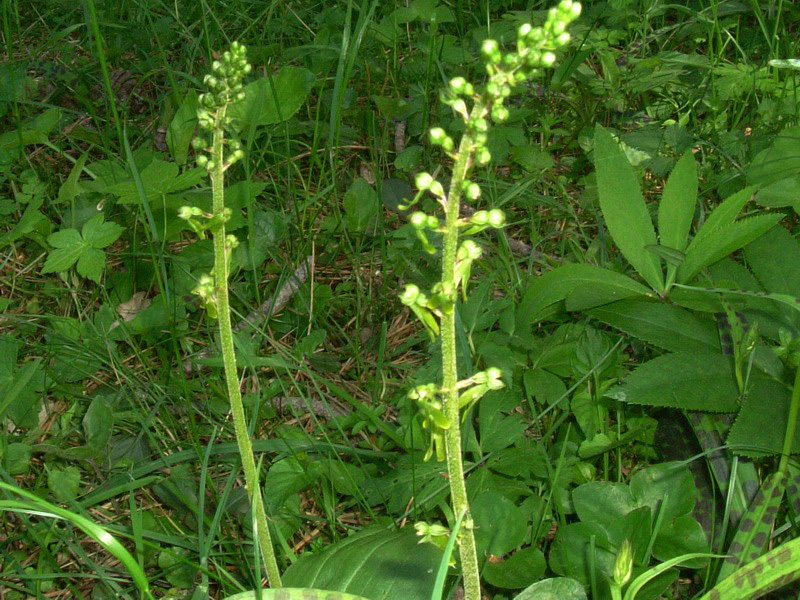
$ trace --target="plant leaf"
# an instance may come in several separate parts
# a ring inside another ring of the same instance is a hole
[[[787,481],[785,473],[776,472],[769,475],[754,499],[749,509],[743,516],[728,550],[729,554],[724,561],[718,575],[717,581],[722,581],[734,573],[736,569],[761,556],[768,547],[771,537],[771,533],[785,490]]]
[[[664,188],[659,206],[658,219],[659,237],[661,245],[683,252],[687,246],[689,232],[697,201],[697,189],[698,185],[696,164],[692,151],[687,151],[675,166],[667,180]]]
[[[408,530],[392,532],[376,525],[336,543],[317,554],[303,556],[287,569],[283,577],[283,583],[288,587],[306,587],[345,592],[376,600],[429,600],[441,554],[440,550],[431,544],[419,544],[416,535]]]
[[[781,545],[736,571],[704,595],[700,600],[752,600],[760,598],[797,580],[800,576],[800,562],[796,559],[800,550],[800,538],[796,538]]]
[[[514,600],[588,600],[582,584],[574,579],[562,577],[556,577],[543,580],[534,584],[522,591],[519,595],[515,596]]]
[[[697,244],[706,237],[734,223],[744,206],[752,199],[754,192],[754,188],[746,188],[734,194],[725,200],[713,210],[696,234],[692,241],[687,248],[687,253]]]
[[[118,239],[124,229],[125,228],[113,222],[104,222],[104,215],[101,213],[92,218],[83,225],[82,231],[82,235],[87,244],[94,248],[104,248],[108,246]]]
[[[770,292],[777,292],[800,298],[800,248],[797,239],[793,236],[783,227],[775,227],[744,247],[744,255],[751,270],[764,289]]]
[[[607,228],[623,255],[651,287],[659,291],[663,290],[663,276],[658,258],[644,248],[649,245],[656,245],[657,241],[651,218],[643,198],[638,178],[618,144],[607,130],[598,124],[595,129],[594,144],[594,160],[597,173],[597,181],[600,205]]]
[[[735,412],[738,408],[738,392],[732,366],[729,358],[720,354],[696,354],[680,352],[659,357],[641,365],[628,376],[622,385],[614,386],[605,396],[621,401],[636,404],[713,412]]]
[[[250,129],[257,126],[279,123],[288,119],[296,113],[305,101],[316,79],[312,72],[304,68],[293,66],[285,66],[274,77],[262,77],[244,87],[245,98],[229,107],[228,114],[246,136]]]
[[[686,283],[690,281],[704,268],[718,261],[751,242],[774,226],[784,216],[781,214],[766,214],[740,220],[721,228],[706,236],[698,244],[694,239],[687,253],[686,259],[679,268],[677,277],[679,282]]]
[[[573,264],[559,267],[541,276],[533,278],[521,301],[517,321],[522,326],[536,322],[541,319],[547,308],[564,300],[580,286],[591,288],[602,287],[605,301],[610,302],[636,296],[651,294],[651,290],[632,279],[619,273],[587,264]],[[575,305],[585,304],[580,301],[583,297],[576,294],[574,298]]]
[[[676,306],[648,300],[632,298],[594,308],[588,311],[590,315],[611,326],[632,336],[666,350],[677,352],[720,353],[720,348],[718,331],[713,321],[703,318],[697,313]]]
[[[760,457],[781,452],[789,414],[791,392],[784,384],[759,374],[752,376],[746,397],[726,441],[735,453],[752,457]],[[791,453],[800,453],[800,432],[796,432]]]

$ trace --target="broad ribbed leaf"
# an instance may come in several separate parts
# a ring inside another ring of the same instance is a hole
[[[698,185],[695,160],[691,151],[687,151],[675,166],[666,182],[659,206],[658,218],[659,236],[661,245],[681,251],[686,250],[689,231],[694,213],[697,200],[697,189]]]
[[[693,242],[682,265],[678,270],[678,282],[685,283],[691,281],[702,269],[718,261],[751,242],[770,229],[782,218],[783,214],[766,214],[738,221],[717,230],[702,239],[697,244]]]
[[[786,294],[800,298],[800,247],[796,239],[783,227],[775,227],[744,248],[744,255],[752,271],[765,290]]]
[[[260,594],[254,591],[245,592],[226,597],[222,600],[254,600],[259,597],[262,600],[370,600],[360,596],[356,596],[348,594],[308,588],[286,588],[282,588],[261,590]]]
[[[663,279],[659,259],[647,250],[645,246],[658,244],[651,218],[642,195],[639,180],[620,147],[608,131],[598,124],[595,130],[594,143],[594,155],[600,204],[607,228],[623,255],[651,287],[659,291],[663,290]]]
[[[745,204],[752,199],[754,192],[754,188],[745,188],[729,197],[716,207],[703,224],[686,250],[690,250],[704,238],[732,224],[740,213]]]
[[[751,378],[746,398],[730,431],[727,442],[735,453],[755,457],[781,453],[788,419],[791,394],[790,389],[781,383],[770,378],[759,375]],[[800,431],[795,436],[792,453],[800,453]]]
[[[586,600],[587,597],[582,585],[574,579],[562,577],[556,577],[543,580],[534,584],[526,589],[514,598],[514,600]]]
[[[523,326],[538,321],[547,308],[564,300],[582,286],[596,289],[592,294],[603,294],[606,303],[635,296],[641,296],[652,292],[646,287],[632,279],[621,274],[595,266],[583,264],[572,264],[563,266],[533,279],[522,299],[517,321]],[[579,304],[577,295],[575,305]]]
[[[643,364],[632,372],[621,385],[615,386],[605,395],[620,401],[636,404],[713,412],[735,412],[738,407],[738,391],[729,357],[718,354],[695,354],[680,352],[659,357]]]
[[[632,336],[666,350],[674,352],[684,351],[688,352],[715,353],[720,352],[719,339],[716,326],[712,321],[700,317],[697,313],[672,305],[640,299],[628,299],[592,309],[589,314],[601,321]]]
[[[228,114],[245,135],[249,135],[249,130],[253,127],[283,122],[293,116],[305,101],[315,81],[315,75],[307,69],[294,66],[284,66],[276,75],[260,78],[244,87],[245,95],[244,99],[231,105],[228,110]]]
[[[379,527],[371,527],[340,541],[317,554],[304,556],[287,569],[282,579],[285,586],[292,587],[304,587],[344,592],[375,600],[429,600],[442,552],[431,544],[419,544],[419,539],[410,528],[396,532]]]

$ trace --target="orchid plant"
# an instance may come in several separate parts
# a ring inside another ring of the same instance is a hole
[[[466,600],[481,600],[477,553],[467,497],[462,458],[461,421],[468,410],[486,393],[504,387],[501,370],[491,367],[464,379],[458,380],[456,345],[456,308],[459,287],[464,296],[473,265],[483,252],[473,239],[459,240],[487,229],[504,227],[505,215],[498,209],[476,211],[467,218],[461,217],[460,205],[462,198],[473,203],[481,197],[481,187],[469,178],[474,167],[487,165],[492,158],[487,145],[490,122],[499,123],[508,119],[509,111],[504,104],[514,87],[539,74],[541,70],[555,65],[557,51],[571,40],[566,28],[581,13],[581,5],[571,0],[562,0],[557,7],[551,8],[543,25],[535,28],[527,23],[519,29],[516,51],[504,53],[496,41],[489,39],[483,42],[481,51],[488,76],[487,84],[479,89],[461,77],[455,77],[441,94],[441,101],[451,107],[464,121],[465,129],[457,146],[453,138],[441,127],[433,127],[429,133],[430,142],[440,147],[452,164],[448,189],[426,171],[416,176],[417,194],[407,207],[415,205],[426,192],[438,201],[444,214],[444,223],[436,216],[419,211],[410,214],[410,220],[426,252],[436,253],[428,238],[430,233],[443,235],[441,280],[427,294],[412,284],[407,285],[400,300],[416,314],[432,338],[440,336],[443,378],[440,384],[428,383],[416,387],[409,392],[409,398],[417,404],[422,414],[424,426],[430,433],[430,442],[426,457],[447,461],[453,515],[463,521],[458,541]]]

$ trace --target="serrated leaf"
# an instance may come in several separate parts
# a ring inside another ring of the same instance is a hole
[[[628,403],[712,412],[735,412],[738,408],[738,392],[732,366],[729,358],[720,354],[696,354],[681,352],[659,357],[643,364],[626,377],[624,383],[611,389],[606,395],[611,398]]]
[[[752,376],[746,397],[726,441],[735,453],[752,457],[781,453],[788,419],[791,394],[789,388],[773,379],[758,375]],[[800,453],[800,432],[796,432],[791,453]]]
[[[43,274],[66,271],[76,263],[85,249],[84,243],[77,230],[67,230],[57,233],[66,233],[66,231],[73,231],[78,237],[78,242],[74,245],[66,247],[57,248],[50,253],[41,271]]]
[[[102,273],[105,266],[106,258],[105,252],[97,248],[85,247],[82,251],[78,259],[76,266],[76,270],[78,274],[89,279],[99,284]]]
[[[745,188],[727,198],[713,210],[696,234],[692,241],[687,248],[687,253],[696,245],[701,242],[704,238],[720,230],[733,224],[743,208],[753,197],[754,188]]]
[[[533,277],[520,305],[518,316],[521,325],[536,322],[547,308],[564,300],[582,286],[605,289],[604,297],[605,303],[636,296],[642,296],[651,293],[649,289],[630,278],[618,273],[592,265],[582,264],[575,264],[559,267],[539,277]],[[575,302],[577,305],[579,296],[575,295]]]
[[[683,351],[705,353],[720,353],[720,348],[718,331],[713,321],[701,318],[698,314],[673,305],[645,300],[629,299],[594,308],[588,311],[591,316],[627,334],[666,350],[674,352]]]
[[[678,269],[677,278],[679,282],[684,283],[691,281],[702,269],[718,261],[751,242],[774,226],[784,216],[781,214],[766,214],[740,220],[719,229],[701,239],[699,243],[693,242],[688,251],[685,260]]]
[[[118,239],[124,229],[125,228],[113,222],[104,222],[104,218],[103,214],[99,214],[85,223],[82,229],[82,235],[87,244],[94,248],[104,248]]]
[[[786,294],[800,298],[800,249],[797,239],[783,227],[774,227],[748,245],[743,249],[746,260],[756,278],[766,291]]]
[[[594,156],[600,205],[607,228],[621,252],[639,274],[655,289],[661,291],[664,284],[659,260],[644,248],[649,245],[656,245],[657,241],[651,218],[643,198],[638,178],[619,145],[607,130],[598,124],[595,129],[594,144]]]
[[[689,232],[697,200],[697,189],[698,185],[696,163],[692,152],[688,150],[675,166],[666,182],[659,206],[658,218],[659,238],[662,245],[680,251],[686,250]]]

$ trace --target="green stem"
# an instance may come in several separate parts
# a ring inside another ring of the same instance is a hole
[[[798,415],[800,412],[800,365],[796,371],[795,378],[790,403],[788,419],[780,462],[778,468],[778,473],[785,473],[788,466],[788,462],[791,454],[797,426]]]
[[[281,581],[260,489],[257,469],[246,421],[236,363],[230,312],[228,289],[229,261],[227,256],[225,227],[223,221],[214,232],[214,276],[219,330],[225,377],[232,411],[235,434],[243,467],[246,488],[249,493],[255,517],[256,534],[264,562],[270,587],[281,587]],[[226,109],[222,107],[217,110],[213,134],[212,157],[214,167],[210,173],[213,203],[212,211],[215,216],[222,215],[224,210],[224,131],[223,126]]]
[[[445,431],[445,442],[452,508],[455,515],[465,514],[464,524],[460,536],[460,553],[466,600],[481,600],[479,571],[472,519],[469,511],[462,460],[459,404],[456,384],[458,379],[455,326],[455,305],[450,309],[443,311],[441,322],[441,335],[443,374],[443,384],[446,412],[450,426]],[[454,304],[457,297],[455,286],[455,265],[459,233],[457,222],[459,218],[462,184],[471,168],[475,146],[472,136],[468,131],[462,136],[454,167],[447,201],[444,239],[442,273],[442,291],[451,294]],[[483,116],[487,103],[480,101],[473,107],[471,119]]]

